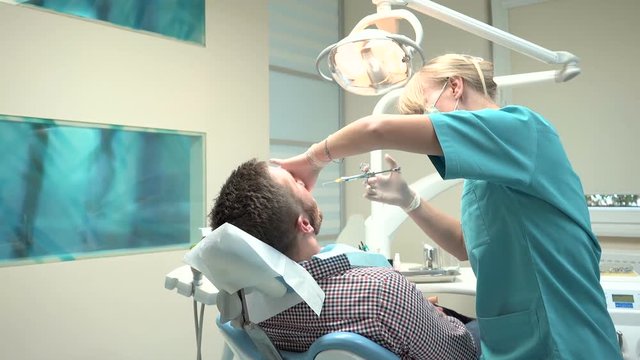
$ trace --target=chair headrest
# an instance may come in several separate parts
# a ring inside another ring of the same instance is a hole
[[[275,315],[304,300],[319,316],[324,299],[324,293],[310,274],[301,266],[270,246],[231,224],[225,223],[209,234],[184,256],[184,261],[201,272],[217,288],[232,294],[244,288],[251,322],[259,322]]]
[[[242,314],[242,306],[240,298],[237,293],[231,294],[223,290],[219,290],[216,299],[216,304],[220,314],[220,318],[223,324],[231,320],[232,326],[237,328],[241,328],[243,323]]]

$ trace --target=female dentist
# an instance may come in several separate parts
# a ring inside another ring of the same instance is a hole
[[[599,282],[599,261],[601,252],[597,238],[591,231],[589,215],[580,180],[573,170],[554,127],[539,114],[523,106],[498,107],[494,101],[496,91],[492,63],[467,55],[449,54],[433,58],[407,83],[398,107],[404,115],[371,115],[352,122],[298,156],[272,161],[290,172],[312,189],[322,168],[332,160],[379,149],[391,149],[426,154],[444,179],[464,178],[461,222],[444,214],[402,187],[401,183],[389,184],[390,178],[371,179],[365,195],[370,199],[401,205],[434,241],[461,260],[469,259],[477,280],[476,311],[480,328],[482,353],[484,359],[622,359],[613,324],[607,312],[605,298]]]

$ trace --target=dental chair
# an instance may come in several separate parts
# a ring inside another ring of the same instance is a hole
[[[218,290],[216,301],[219,312],[216,323],[230,350],[223,353],[223,359],[270,360],[274,359],[297,360],[361,360],[368,359],[395,360],[399,359],[394,353],[367,338],[355,333],[337,332],[324,335],[315,341],[307,351],[301,353],[278,350],[257,323],[277,314],[302,301],[306,301],[319,316],[324,298],[324,293],[306,270],[299,265],[276,250],[231,224],[225,224],[212,232],[185,256],[185,262],[202,273]]]
[[[240,359],[263,360],[279,359],[292,360],[332,360],[336,359],[353,360],[378,359],[385,360],[397,360],[398,358],[395,354],[367,338],[355,333],[345,332],[336,332],[325,335],[316,340],[308,350],[302,353],[283,351],[276,349],[261,328],[248,319],[246,309],[243,305],[244,292],[245,288],[234,294],[218,293],[218,306],[222,313],[217,317],[216,324],[232,352]],[[224,322],[227,316],[237,315],[235,319]]]

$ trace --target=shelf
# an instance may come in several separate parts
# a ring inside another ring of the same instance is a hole
[[[636,237],[640,238],[640,207],[589,207],[592,226],[594,233],[599,236],[624,237]]]

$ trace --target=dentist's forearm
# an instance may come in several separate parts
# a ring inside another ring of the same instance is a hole
[[[370,115],[357,120],[347,125],[322,141],[313,145],[310,150],[314,158],[327,162],[333,159],[337,159],[381,149],[391,149],[423,154],[438,155],[443,153],[430,120],[424,115],[390,115]]]
[[[408,214],[416,224],[435,242],[445,250],[461,261],[468,260],[468,258],[460,222],[451,216],[437,209],[427,202],[421,199],[421,203],[419,207]]]

